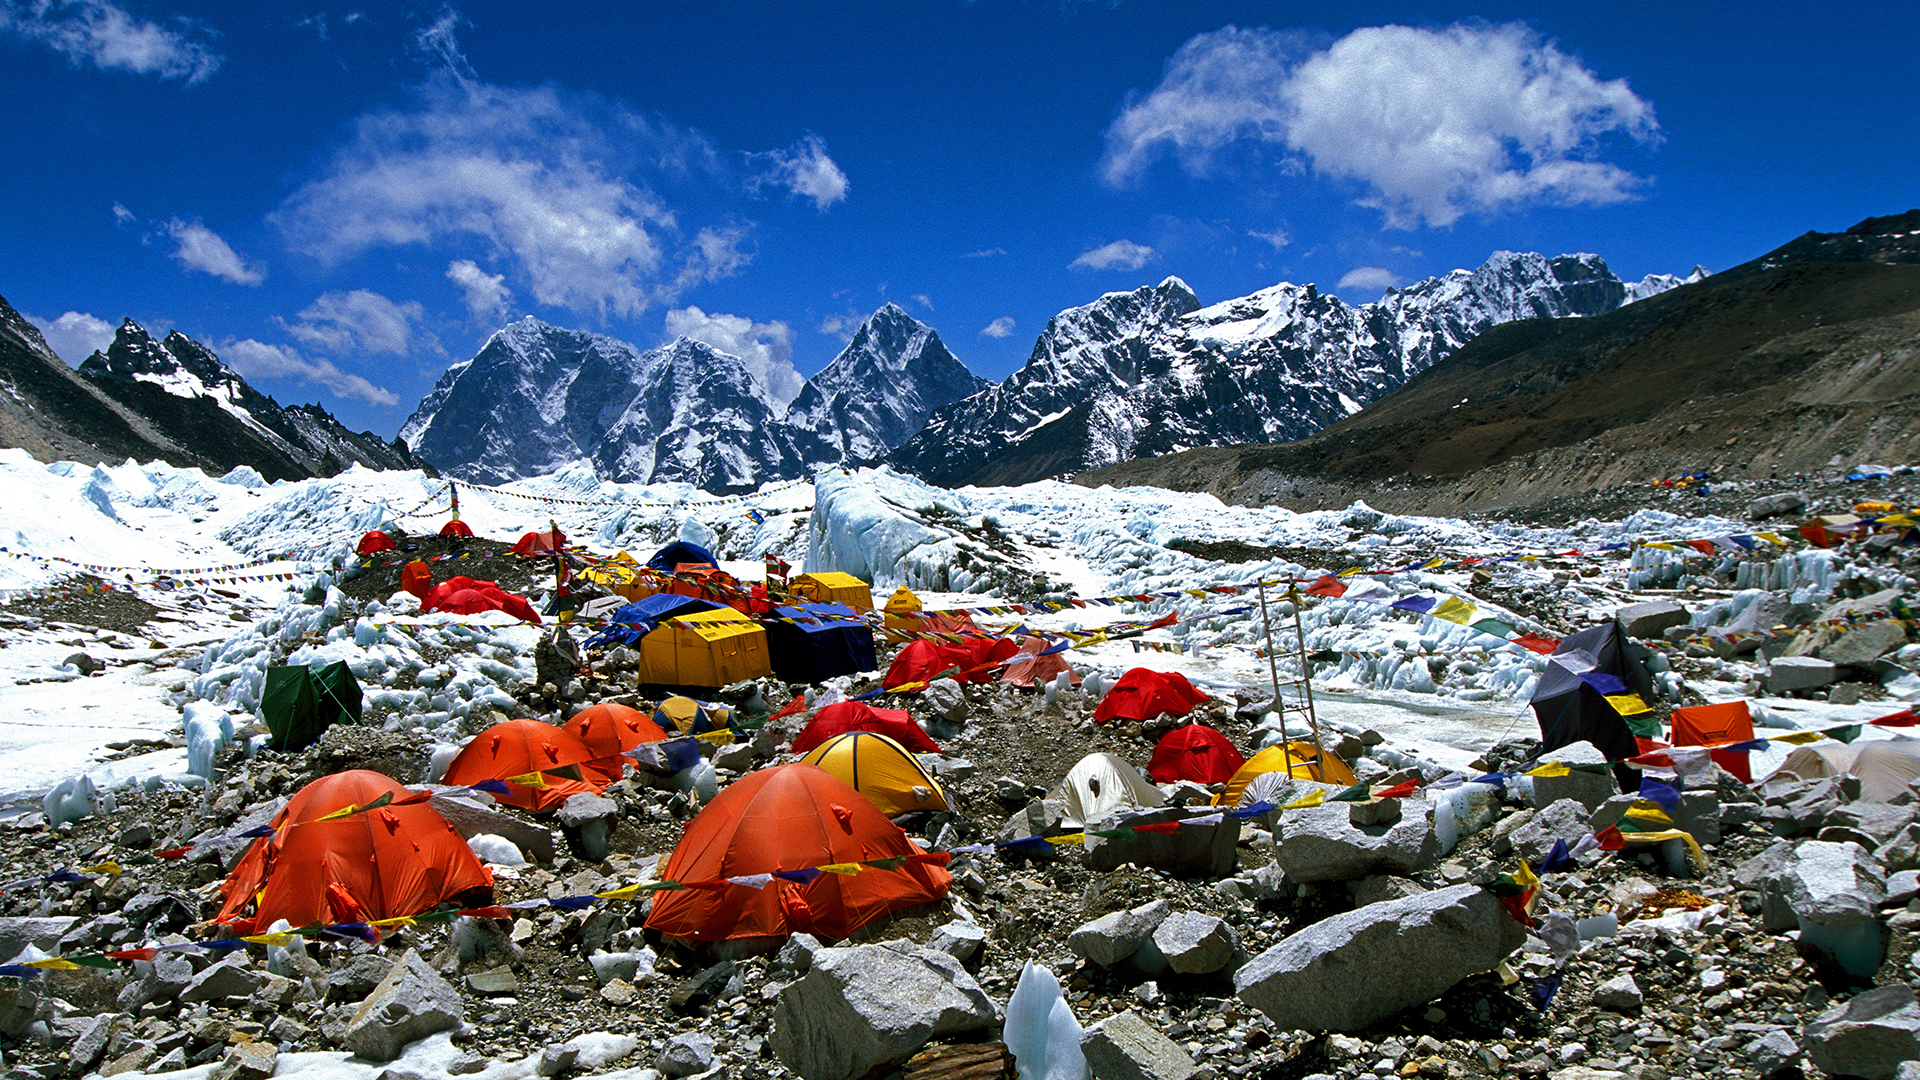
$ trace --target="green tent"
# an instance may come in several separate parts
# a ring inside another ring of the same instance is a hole
[[[272,735],[268,746],[277,750],[298,750],[313,744],[328,727],[338,721],[357,722],[362,715],[362,695],[360,687],[344,660],[316,669],[306,666],[274,666],[267,669],[260,710],[262,719]]]

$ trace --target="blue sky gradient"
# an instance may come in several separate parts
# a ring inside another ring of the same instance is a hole
[[[391,436],[438,375],[506,321],[527,315],[652,346],[683,332],[745,356],[778,399],[833,357],[862,317],[891,300],[932,326],[976,373],[999,380],[1023,363],[1046,319],[1061,309],[1177,274],[1209,304],[1284,281],[1311,282],[1354,303],[1505,250],[1600,253],[1624,278],[1737,265],[1809,229],[1832,231],[1920,204],[1919,10],[1910,4],[1781,4],[1105,3],[931,0],[889,4],[433,4],[368,6],[181,0],[0,0],[0,192],[0,290],[75,365],[125,318],[195,336],[282,403],[320,401],[352,426]]]

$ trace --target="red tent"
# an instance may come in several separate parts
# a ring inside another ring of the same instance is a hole
[[[937,863],[909,861],[892,870],[862,865],[854,874],[818,873],[818,867],[924,855],[923,851],[855,790],[817,766],[797,763],[751,772],[721,791],[690,823],[661,873],[664,880],[699,884],[784,871],[817,871],[805,882],[776,877],[763,886],[739,884],[657,892],[645,926],[670,936],[704,941],[780,936],[802,931],[824,938],[843,938],[874,919],[900,909],[938,900],[947,893],[952,876]]]
[[[566,538],[563,533],[556,529],[544,532],[528,532],[517,541],[512,549],[513,553],[523,555],[551,554],[565,546]]]
[[[220,887],[225,902],[215,921],[240,934],[259,932],[281,918],[294,926],[364,922],[415,915],[459,896],[469,907],[491,904],[490,891],[493,879],[462,838],[421,793],[410,791],[389,777],[364,769],[321,776],[298,791],[272,820],[274,835],[256,840]],[[331,821],[316,820],[351,806],[364,806],[385,796],[389,804]]]
[[[473,536],[472,530],[465,522],[458,520],[451,520],[439,530],[439,535],[443,537],[451,536],[468,537]]]
[[[540,624],[540,616],[524,598],[504,591],[494,582],[457,576],[434,586],[421,603],[422,612],[443,611],[470,614],[493,610],[503,611],[525,622]]]
[[[913,752],[943,752],[904,710],[877,709],[858,701],[843,701],[821,709],[795,739],[791,748],[797,753],[804,753],[843,733],[854,731],[876,732],[887,736]]]
[[[1072,669],[1061,653],[1041,654],[1049,645],[1041,638],[1028,638],[1021,646],[1021,652],[1028,654],[1006,667],[1000,678],[1000,682],[1028,688],[1051,682],[1063,671],[1068,674],[1070,684],[1077,686],[1081,683],[1081,676]]]
[[[1204,784],[1227,782],[1245,763],[1244,757],[1222,733],[1210,726],[1195,723],[1177,728],[1164,735],[1157,745],[1146,771],[1158,783],[1172,783],[1182,779]]]
[[[1696,746],[1747,741],[1755,737],[1747,701],[1741,700],[1725,703],[1674,709],[1671,714],[1670,742],[1675,746]],[[1744,782],[1752,783],[1748,753],[1716,750],[1709,755],[1715,763]]]
[[[618,757],[601,754],[573,733],[536,720],[516,719],[491,726],[472,739],[449,765],[442,782],[449,785],[470,786],[484,780],[505,780],[541,773],[539,786],[509,782],[506,795],[494,794],[499,802],[538,812],[558,808],[569,796],[581,792],[598,793],[623,776],[625,764]],[[551,771],[579,771],[580,779],[547,774]]]
[[[925,683],[942,674],[965,669],[973,664],[971,653],[963,647],[922,639],[907,643],[895,656],[882,683],[888,689],[909,683]]]
[[[999,670],[991,666],[1015,656],[1019,650],[1018,644],[1010,638],[968,637],[966,647],[971,659],[971,672],[961,681],[972,682],[991,682],[999,676]]]
[[[602,757],[617,756],[644,743],[661,741],[667,738],[667,733],[645,714],[636,709],[616,703],[602,703],[582,709],[565,723],[562,729],[575,735]]]
[[[396,544],[388,534],[379,530],[373,530],[364,534],[356,548],[356,553],[364,556],[386,551],[396,550]]]
[[[1143,668],[1134,668],[1125,673],[1109,690],[1094,712],[1095,722],[1105,723],[1116,718],[1143,721],[1162,714],[1181,716],[1188,714],[1194,706],[1210,700],[1180,674],[1158,672]]]

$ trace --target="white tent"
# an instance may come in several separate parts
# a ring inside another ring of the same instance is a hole
[[[1895,739],[1891,740],[1853,743],[1825,742],[1797,747],[1789,753],[1781,766],[1761,782],[1762,791],[1793,782],[1837,776],[1854,776],[1861,780],[1860,802],[1886,802],[1903,793],[1915,790],[1915,780],[1920,777],[1920,740]]]
[[[1049,797],[1065,802],[1069,827],[1083,827],[1125,809],[1163,806],[1166,802],[1165,795],[1128,762],[1112,753],[1094,753],[1081,758]]]

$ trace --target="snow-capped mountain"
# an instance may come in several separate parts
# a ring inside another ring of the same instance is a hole
[[[798,476],[801,466],[791,433],[778,421],[778,407],[738,358],[685,337],[648,352],[609,336],[558,328],[528,316],[495,333],[472,359],[449,367],[401,430],[400,436],[418,455],[457,476],[488,484],[550,472],[577,461],[590,460],[602,477],[625,482],[686,481],[714,490],[751,486],[767,479]]]
[[[918,432],[937,408],[979,392],[991,385],[973,374],[948,350],[934,329],[916,320],[896,304],[887,303],[865,321],[839,356],[808,380],[787,410],[787,423],[802,435],[802,449],[810,463],[862,462],[883,455]]]
[[[1423,281],[1357,308],[1310,285],[1283,284],[1205,308],[1178,278],[1063,312],[1050,321],[1027,364],[1005,382],[937,412],[925,429],[888,456],[888,463],[938,484],[1012,484],[1195,446],[1284,441],[1304,437],[1363,408],[1492,326],[1518,319],[1600,314],[1668,285],[1653,278],[1630,289],[1597,256],[1496,253],[1482,266]]]
[[[403,445],[387,443],[370,432],[352,433],[317,404],[285,408],[255,389],[202,344],[176,330],[157,342],[143,327],[128,318],[118,329],[114,341],[106,350],[94,353],[78,368],[78,376],[123,409],[140,417],[182,451],[186,463],[221,472],[243,465],[252,466],[269,479],[291,479],[334,474],[356,462],[377,469],[415,469],[423,466]]]

